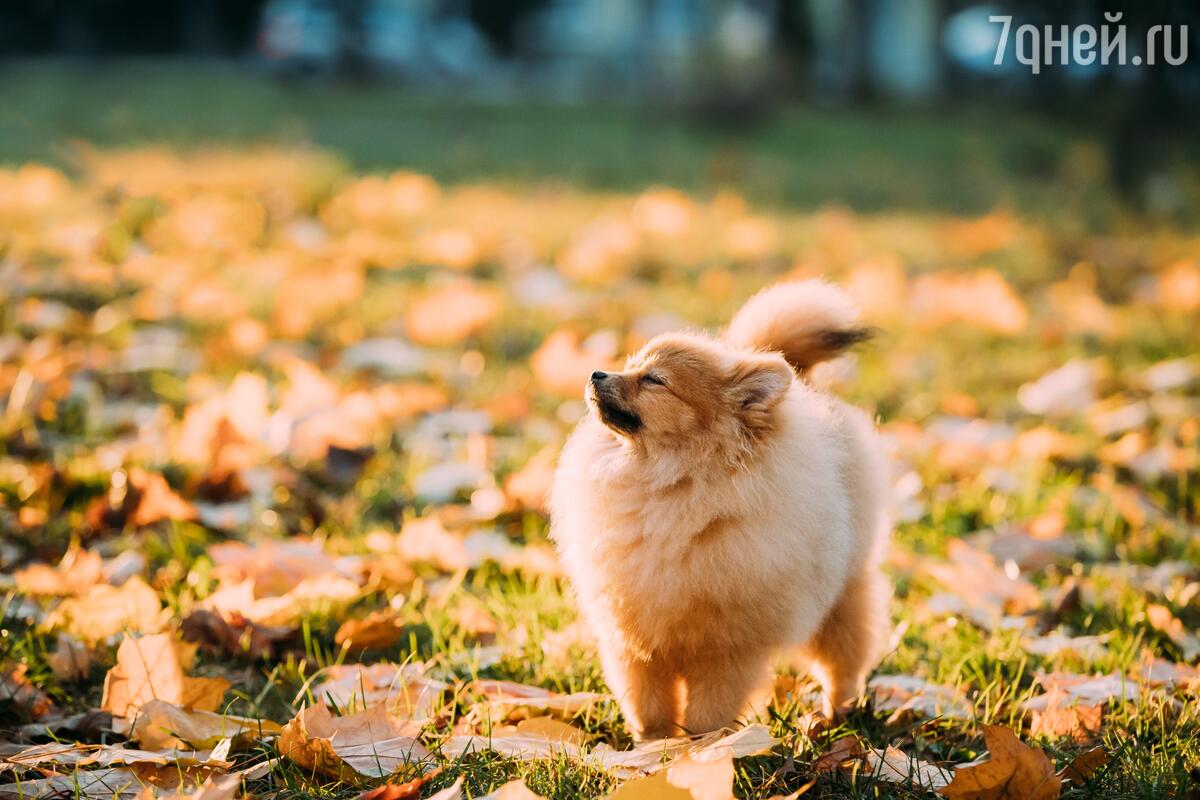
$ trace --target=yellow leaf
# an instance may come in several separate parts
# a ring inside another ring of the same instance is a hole
[[[678,787],[670,783],[665,769],[653,775],[628,781],[608,796],[607,800],[693,800],[693,796],[690,791]]]
[[[675,762],[666,770],[667,780],[672,786],[687,790],[694,800],[733,800],[732,788],[734,776],[734,767],[732,755],[727,754],[711,760],[701,761],[686,755]]]

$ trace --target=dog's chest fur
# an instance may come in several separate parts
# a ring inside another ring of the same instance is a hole
[[[817,537],[836,536],[839,519],[812,519],[820,531],[805,525],[799,504],[804,502],[804,482],[794,474],[775,474],[769,462],[745,472],[674,469],[657,463],[652,469],[628,455],[606,430],[584,426],[564,452],[554,494],[555,532],[566,568],[576,585],[582,609],[592,625],[620,629],[629,649],[642,656],[665,651],[682,655],[708,649],[779,645],[758,640],[764,628],[785,637],[795,628],[793,586],[809,586],[815,611],[833,600],[828,547],[816,552]],[[829,491],[817,480],[812,491]]]

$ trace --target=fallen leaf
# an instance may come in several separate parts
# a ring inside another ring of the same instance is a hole
[[[1107,751],[1101,746],[1097,746],[1078,755],[1065,767],[1059,773],[1060,779],[1077,787],[1083,787],[1094,777],[1097,771],[1107,763],[1108,759]]]
[[[103,580],[103,565],[101,555],[81,548],[76,545],[69,548],[55,568],[42,564],[35,564],[18,571],[15,575],[16,588],[23,594],[38,596],[71,596],[85,593],[91,587]]]
[[[768,753],[779,744],[780,740],[771,735],[767,726],[760,723],[754,723],[722,737],[694,748],[691,752],[693,758],[704,761],[727,757],[738,758]]]
[[[1061,692],[1057,692],[1054,697],[1047,701],[1044,709],[1033,711],[1031,721],[1031,734],[1035,736],[1043,735],[1050,738],[1068,738],[1078,743],[1090,741],[1098,735],[1103,716],[1103,705],[1084,705],[1079,703],[1063,705],[1060,700]]]
[[[517,732],[523,735],[543,737],[553,742],[560,742],[577,746],[585,745],[589,738],[586,732],[576,727],[548,716],[530,718],[519,721],[516,726]]]
[[[947,771],[933,764],[910,756],[897,748],[890,746],[883,750],[871,749],[866,751],[864,773],[886,782],[917,786],[929,790],[943,790],[951,780]]]
[[[360,793],[359,800],[411,800],[419,797],[424,786],[442,772],[440,767],[411,780],[397,784],[384,784],[371,790]]]
[[[1160,604],[1148,604],[1146,611],[1147,618],[1152,627],[1166,635],[1180,650],[1184,660],[1192,663],[1200,654],[1200,638],[1192,631],[1185,627],[1182,621],[1172,613],[1170,609]]]
[[[118,648],[116,665],[106,674],[101,708],[115,716],[132,718],[144,704],[157,699],[198,711],[212,711],[218,707],[230,685],[224,678],[202,678],[186,676],[184,671],[194,657],[194,648],[179,641],[170,632],[135,638],[127,636]]]
[[[732,755],[727,754],[718,757],[700,760],[697,752],[682,757],[670,765],[665,771],[668,783],[673,786],[687,791],[694,800],[733,800],[734,761]]]
[[[293,628],[282,626],[267,626],[256,623],[235,612],[222,613],[208,609],[199,608],[191,611],[180,622],[180,630],[184,640],[199,644],[207,650],[227,655],[260,659],[276,655],[281,643],[291,639],[295,632]]]
[[[484,795],[479,796],[478,800],[541,800],[541,796],[537,795],[528,788],[523,779],[515,779],[504,784],[497,789]]]
[[[549,712],[564,718],[570,718],[586,711],[598,702],[608,699],[608,695],[590,692],[580,692],[568,694],[560,694],[541,688],[508,681],[492,680],[478,680],[469,685],[473,690],[481,694],[489,700],[489,711],[492,719],[503,720],[518,714],[528,715],[531,711]]]
[[[1172,662],[1156,657],[1153,653],[1146,651],[1139,665],[1137,675],[1138,679],[1153,687],[1168,687],[1183,686],[1200,683],[1200,667]]]
[[[973,709],[962,691],[954,687],[937,685],[912,676],[898,675],[878,675],[869,680],[868,687],[875,709],[879,711],[893,711],[892,720],[898,719],[907,711],[925,717],[940,717],[948,719],[970,719],[973,715]]]
[[[83,643],[66,634],[60,633],[56,639],[56,650],[46,655],[46,660],[56,678],[61,681],[70,682],[78,681],[89,674],[93,661],[92,651]]]
[[[346,619],[335,633],[335,643],[340,646],[351,645],[359,649],[376,649],[389,647],[399,641],[403,633],[403,623],[399,615],[392,609],[384,609],[370,612],[366,617],[359,619]]]
[[[31,798],[51,797],[92,798],[107,800],[131,800],[139,795],[143,787],[143,782],[133,770],[123,767],[81,770],[68,774],[34,780],[0,784],[0,798],[10,798],[14,800],[27,800]]]
[[[848,761],[861,759],[866,752],[856,737],[852,736],[845,736],[833,742],[813,763],[812,768],[814,772],[819,773],[831,771],[839,769]]]
[[[13,666],[0,663],[0,700],[11,702],[35,719],[45,716],[55,708],[49,696],[39,688],[33,685],[26,676],[28,666],[24,664]]]
[[[137,500],[129,516],[129,523],[135,527],[147,526],[162,520],[195,520],[197,515],[195,507],[180,497],[171,489],[162,475],[135,468],[128,471],[128,483],[131,488],[130,497],[136,493]]]
[[[1104,643],[1109,638],[1105,635],[1100,635],[1072,637],[1056,631],[1039,637],[1022,639],[1022,645],[1027,652],[1044,657],[1052,657],[1065,653],[1070,653],[1090,659],[1095,659],[1108,653]]]
[[[999,569],[990,555],[974,548],[960,540],[951,540],[948,547],[951,561],[926,561],[924,565],[927,572],[945,586],[959,605],[961,611],[982,627],[989,628],[999,623],[1005,615],[1023,614],[1039,606],[1042,600],[1036,588],[1016,570]]]
[[[607,800],[694,800],[692,792],[671,783],[665,769],[653,775],[637,778],[628,781],[621,785],[613,792],[607,796]]]
[[[416,739],[420,729],[413,723],[402,723],[390,714],[383,705],[377,705],[358,713],[335,718],[324,704],[306,707],[282,729],[277,745],[280,754],[304,768],[349,781],[357,775],[369,777],[384,777],[429,757],[429,751]]]
[[[1046,691],[1041,695],[1029,699],[1022,704],[1025,709],[1033,711],[1044,711],[1052,705],[1081,704],[1087,706],[1097,706],[1115,702],[1136,702],[1141,694],[1136,682],[1118,673],[1099,676],[1085,676],[1066,673],[1039,674],[1036,678]]]
[[[1081,413],[1089,409],[1095,401],[1095,369],[1092,364],[1076,360],[1068,363],[1019,388],[1017,395],[1018,401],[1029,413],[1046,416],[1067,416]]]
[[[1042,751],[1023,744],[1010,729],[999,726],[984,725],[983,730],[990,757],[986,760],[956,767],[952,781],[937,791],[953,800],[1053,800],[1059,796],[1061,784],[1052,762]]]
[[[447,345],[457,343],[479,332],[489,324],[499,311],[499,302],[493,292],[464,281],[455,283],[433,291],[420,299],[411,307],[405,319],[405,329],[412,341],[425,345]]]
[[[184,709],[170,702],[154,699],[142,705],[131,729],[130,738],[148,749],[156,749],[190,747],[197,749],[211,748],[224,739],[230,739],[235,748],[247,747],[251,742],[273,736],[281,732],[281,726],[273,721],[218,714],[213,712]]]
[[[191,791],[154,795],[147,789],[143,790],[143,794],[138,800],[150,800],[155,797],[159,800],[235,800],[243,780],[242,776],[237,774],[229,775],[215,775],[207,779],[203,784]]]
[[[378,663],[370,665],[352,664],[335,665],[319,671],[313,678],[313,693],[315,697],[343,711],[368,708],[377,705],[384,705],[389,712],[406,719],[425,720],[431,716],[442,693],[450,688],[449,684],[425,676],[425,666],[419,663],[397,664]]]
[[[165,621],[164,611],[157,593],[139,577],[134,576],[119,587],[102,584],[93,585],[82,595],[66,599],[53,610],[44,623],[46,629],[63,631],[86,643],[95,643],[124,632],[153,633],[161,629]]]

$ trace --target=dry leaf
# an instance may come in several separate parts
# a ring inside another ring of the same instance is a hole
[[[692,793],[671,783],[665,769],[651,776],[641,777],[627,781],[607,796],[607,800],[694,800]]]
[[[780,740],[771,735],[767,726],[760,723],[755,723],[743,727],[735,732],[698,746],[691,751],[691,756],[697,760],[706,761],[728,757],[739,758],[767,753],[780,744]]]
[[[698,760],[697,753],[682,757],[670,765],[665,771],[668,783],[672,786],[688,791],[693,800],[733,800],[734,763],[731,754],[709,759]]]
[[[484,795],[479,796],[478,800],[541,800],[540,796],[531,791],[526,785],[523,779],[517,779],[505,783],[497,789]]]
[[[34,780],[0,784],[0,798],[15,800],[26,800],[30,798],[47,797],[96,798],[100,800],[132,800],[140,794],[144,784],[136,772],[123,766],[86,771],[82,770],[69,774]]]
[[[856,737],[852,736],[846,736],[833,742],[826,751],[819,756],[813,763],[812,768],[814,772],[819,773],[831,771],[839,769],[848,761],[861,759],[866,752]]]
[[[174,793],[152,795],[148,788],[138,800],[150,800],[155,797],[159,800],[235,800],[242,785],[242,776],[235,774],[229,775],[215,775],[209,778],[201,785],[194,790]]]
[[[224,678],[201,678],[186,676],[184,670],[193,660],[195,648],[180,642],[172,634],[164,633],[135,638],[126,637],[118,648],[116,665],[106,675],[101,708],[116,716],[132,718],[144,704],[156,699],[194,710],[213,711],[220,705],[230,685]]]
[[[103,565],[101,557],[98,553],[82,549],[76,545],[70,548],[55,567],[37,563],[15,573],[16,588],[22,593],[37,596],[68,596],[81,594],[103,580]]]
[[[1052,738],[1068,738],[1078,743],[1092,740],[1099,733],[1103,715],[1103,706],[1085,704],[1061,705],[1061,692],[1056,692],[1043,709],[1034,711],[1031,720],[1031,734],[1035,736],[1043,735]]]
[[[236,612],[225,614],[207,609],[194,609],[180,621],[180,631],[185,640],[199,644],[208,650],[223,654],[260,659],[276,654],[280,648],[279,644],[291,638],[296,631],[289,627],[259,625]]]
[[[156,698],[141,705],[129,737],[146,748],[157,749],[191,747],[197,749],[213,748],[223,739],[230,739],[234,747],[247,746],[253,741],[273,736],[281,732],[282,727],[273,721],[218,714],[208,711],[189,710]]]
[[[950,540],[949,545],[950,562],[926,561],[925,570],[944,585],[958,603],[960,611],[985,628],[995,627],[1005,615],[1026,613],[1041,604],[1040,594],[1030,582],[1019,575],[1019,571],[999,569],[990,555],[974,548],[960,540]]]
[[[1137,702],[1140,695],[1140,688],[1136,682],[1118,673],[1100,676],[1085,676],[1058,672],[1037,675],[1037,680],[1047,691],[1043,694],[1029,699],[1022,704],[1025,709],[1033,711],[1044,711],[1052,705],[1062,705],[1081,704],[1087,706],[1097,706],[1112,702]]]
[[[86,645],[67,635],[59,633],[56,640],[57,645],[55,650],[46,656],[46,660],[56,678],[61,681],[70,682],[78,681],[89,674],[93,661],[92,652]]]
[[[1137,675],[1138,679],[1153,687],[1169,687],[1184,686],[1200,683],[1200,667],[1172,662],[1156,657],[1152,652],[1146,651],[1138,667]]]
[[[1185,627],[1182,621],[1177,617],[1165,606],[1158,604],[1148,604],[1146,609],[1147,619],[1154,628],[1167,636],[1181,651],[1184,661],[1193,662],[1200,654],[1200,638],[1192,631]]]
[[[359,649],[377,649],[390,647],[400,640],[403,633],[403,623],[399,615],[392,609],[380,609],[372,612],[362,619],[347,619],[338,629],[335,635],[335,643],[340,646],[349,645]]]
[[[450,688],[449,684],[425,677],[425,666],[419,663],[410,663],[402,665],[380,663],[372,665],[348,664],[331,666],[320,671],[312,678],[314,696],[344,711],[367,708],[383,704],[389,712],[405,719],[424,720],[431,716],[442,693]]]
[[[543,737],[553,742],[560,742],[577,746],[581,746],[587,743],[589,736],[585,731],[548,716],[530,718],[519,721],[516,726],[517,732],[522,735]]]
[[[885,782],[917,786],[930,790],[940,790],[949,784],[950,777],[947,771],[935,765],[910,756],[897,748],[890,746],[883,750],[870,749],[865,752],[865,773]]]
[[[499,301],[491,290],[479,288],[468,282],[458,282],[432,292],[419,300],[409,311],[405,320],[405,330],[413,341],[426,345],[445,345],[457,343],[479,332],[489,324],[499,311]]]
[[[414,764],[428,757],[430,752],[416,739],[419,729],[414,723],[403,723],[390,714],[382,704],[358,713],[342,717],[334,717],[325,705],[315,705],[304,709],[284,727],[277,743],[280,754],[304,768],[349,781],[356,775],[371,777],[385,777],[406,766]]]
[[[442,772],[440,767],[411,780],[397,784],[384,784],[374,789],[362,792],[359,796],[359,800],[412,800],[419,797],[424,786]]]
[[[165,619],[162,605],[156,592],[139,577],[134,576],[118,588],[103,583],[92,586],[81,596],[66,599],[46,618],[45,627],[49,629],[59,629],[86,643],[100,642],[125,631],[152,633],[161,629]]]
[[[150,525],[162,520],[195,520],[197,516],[196,508],[180,497],[171,489],[162,475],[135,468],[128,471],[128,483],[132,490],[131,496],[135,490],[138,498],[129,518],[129,524],[135,527]]]
[[[44,716],[54,710],[54,705],[49,696],[39,688],[30,683],[26,675],[29,666],[23,664],[12,666],[0,663],[0,700],[8,701],[23,709],[34,719]]]
[[[984,725],[983,730],[990,757],[985,761],[955,767],[953,781],[938,791],[952,800],[1053,800],[1059,796],[1061,784],[1052,762],[1042,751],[1023,744],[1009,728]]]
[[[1059,773],[1060,779],[1078,787],[1083,787],[1093,778],[1097,771],[1107,763],[1108,757],[1107,751],[1102,746],[1097,746],[1078,755],[1065,767]]]
[[[905,712],[912,712],[924,717],[942,717],[948,719],[970,719],[974,713],[965,695],[958,688],[933,684],[916,677],[900,675],[877,675],[869,681],[868,688],[877,711],[893,711],[892,720],[899,719]]]

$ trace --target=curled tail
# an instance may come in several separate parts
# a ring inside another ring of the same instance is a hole
[[[869,338],[873,331],[860,323],[857,309],[849,296],[840,289],[824,281],[814,279],[805,281],[780,283],[758,292],[736,313],[724,335],[725,340],[735,346],[753,349],[779,351],[794,369],[801,375],[820,362],[833,358],[852,346]]]

